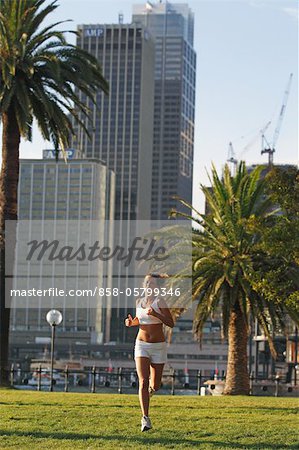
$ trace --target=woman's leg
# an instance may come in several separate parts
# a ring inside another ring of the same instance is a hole
[[[150,387],[155,391],[156,391],[160,388],[161,384],[162,377],[164,365],[164,363],[160,364],[156,363],[151,363],[150,368]]]
[[[149,384],[150,366],[150,362],[149,358],[145,357],[136,357],[136,368],[138,376],[139,382],[139,399],[143,417],[149,415],[149,390],[148,392]]]

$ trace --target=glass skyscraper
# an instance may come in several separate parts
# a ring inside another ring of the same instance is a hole
[[[147,194],[151,191],[151,180],[153,136],[154,71],[154,45],[148,33],[140,26],[123,24],[105,25],[78,25],[80,35],[77,39],[77,45],[94,55],[101,65],[104,76],[109,83],[109,96],[99,92],[96,99],[97,107],[89,104],[92,111],[92,122],[86,120],[86,127],[89,131],[91,139],[78,128],[73,146],[80,149],[85,158],[100,158],[116,175],[116,191],[115,220],[127,220],[150,219],[150,199]],[[86,101],[84,94],[80,93],[82,102]]]
[[[167,219],[170,209],[178,207],[178,203],[172,196],[179,196],[191,203],[192,199],[193,157],[194,143],[195,90],[196,76],[196,54],[193,47],[194,16],[187,4],[157,3],[147,2],[147,4],[133,6],[133,23],[145,27],[153,37],[155,42],[155,97],[154,108],[152,185],[151,212],[152,219]]]
[[[92,111],[92,121],[86,120],[86,127],[89,131],[91,139],[78,128],[73,146],[80,149],[85,158],[100,158],[115,174],[115,219],[119,230],[118,237],[125,246],[129,246],[129,236],[135,235],[135,220],[149,220],[151,215],[152,162],[153,144],[154,72],[154,43],[148,32],[141,26],[120,23],[109,25],[95,24],[78,26],[79,35],[77,39],[77,45],[94,55],[101,65],[103,74],[109,84],[109,95],[98,92],[96,100],[97,106],[89,105]],[[111,341],[125,341],[127,330],[122,323],[129,310],[129,300],[127,296],[113,297]],[[113,285],[123,292],[126,287],[136,287],[128,270],[123,273],[115,262]],[[84,94],[80,93],[82,102],[87,102]]]

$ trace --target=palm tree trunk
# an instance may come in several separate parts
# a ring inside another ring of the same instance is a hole
[[[228,334],[228,359],[226,381],[224,392],[227,395],[249,395],[249,375],[247,365],[247,349],[248,329],[238,301],[236,303],[230,316]]]
[[[11,106],[8,111],[2,114],[2,124],[3,128],[2,139],[2,163],[0,179],[0,385],[6,385],[8,382],[8,355],[9,333],[10,311],[10,297],[9,293],[12,279],[5,279],[5,220],[17,220],[17,198],[19,174],[19,156],[20,134],[13,107]],[[15,243],[15,226],[10,229],[10,251],[14,251]]]

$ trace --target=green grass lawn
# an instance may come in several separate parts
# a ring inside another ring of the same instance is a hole
[[[96,448],[113,449],[187,449],[195,448],[204,449],[298,449],[298,419],[296,415],[299,400],[290,398],[242,397],[208,397],[156,396],[152,399],[151,416],[154,428],[146,433],[140,433],[140,414],[137,395],[56,393],[9,390],[0,390],[0,449],[8,448],[32,450],[39,449],[92,449]]]

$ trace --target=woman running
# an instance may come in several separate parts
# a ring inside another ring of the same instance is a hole
[[[134,326],[139,326],[139,330],[137,336],[135,346],[135,358],[136,366],[139,382],[139,399],[142,413],[141,426],[141,431],[146,431],[152,428],[151,422],[149,416],[149,398],[160,388],[161,383],[163,368],[167,358],[167,354],[165,338],[163,331],[163,324],[172,328],[174,324],[170,311],[165,301],[154,294],[159,288],[157,279],[168,278],[168,275],[152,274],[147,274],[144,280],[144,288],[146,288],[148,294],[143,298],[137,300],[136,307],[136,317],[133,319],[129,313],[125,321],[125,325],[129,327]]]

